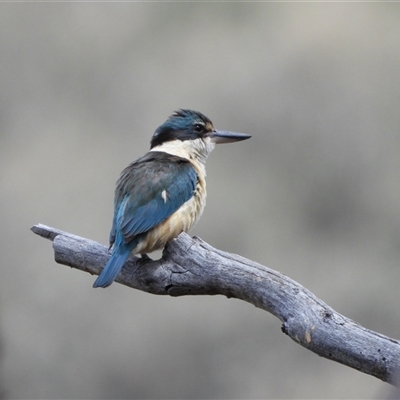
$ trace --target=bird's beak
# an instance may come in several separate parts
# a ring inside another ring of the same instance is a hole
[[[231,143],[233,142],[245,140],[251,137],[251,135],[240,133],[225,131],[220,131],[214,130],[210,135],[211,141],[216,144]]]

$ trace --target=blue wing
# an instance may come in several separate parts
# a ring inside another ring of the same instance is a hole
[[[114,229],[121,231],[126,242],[131,241],[134,237],[155,227],[175,212],[187,201],[192,197],[195,191],[197,180],[197,174],[193,166],[188,160],[162,152],[150,152],[124,170],[117,185],[116,196]],[[111,237],[116,234],[112,230]]]
[[[113,223],[110,235],[110,243],[114,244],[112,254],[109,261],[95,282],[94,287],[100,286],[104,287],[109,286],[118,274],[124,263],[139,242],[142,235],[162,222],[176,211],[194,195],[197,182],[197,174],[193,166],[188,160],[162,152],[149,152],[145,156],[128,166],[122,173],[115,192],[115,207]]]

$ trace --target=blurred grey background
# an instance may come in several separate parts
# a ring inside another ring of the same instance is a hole
[[[294,343],[280,331],[280,320],[242,301],[220,297],[160,298],[115,284],[106,290],[92,289],[93,276],[54,263],[51,243],[37,237],[28,228],[39,222],[107,244],[111,222],[114,184],[122,168],[148,150],[151,133],[177,108],[192,108],[207,114],[218,128],[253,134],[250,141],[218,147],[208,160],[208,201],[205,213],[192,232],[216,247],[250,258],[295,279],[335,309],[365,326],[394,338],[400,339],[399,279],[400,237],[400,4],[392,3],[6,3],[0,4],[0,174],[2,237],[0,299],[0,371],[3,397],[39,399],[88,398],[381,398],[390,395],[391,387],[374,378],[321,358]]]

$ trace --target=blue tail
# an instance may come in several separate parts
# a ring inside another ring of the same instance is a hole
[[[118,246],[114,246],[111,256],[106,265],[103,269],[101,273],[96,280],[93,285],[94,288],[101,287],[105,288],[111,285],[118,275],[121,269],[125,262],[129,257],[134,247],[134,243],[131,243]]]

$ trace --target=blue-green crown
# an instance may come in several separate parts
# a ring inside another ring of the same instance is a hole
[[[213,130],[213,126],[211,120],[201,113],[193,110],[185,109],[181,109],[174,112],[162,125],[158,127],[153,136],[151,142],[151,148],[162,144],[162,143],[174,140],[192,140],[204,137]]]

